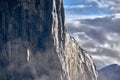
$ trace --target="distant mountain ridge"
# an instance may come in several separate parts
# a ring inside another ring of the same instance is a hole
[[[107,66],[99,70],[98,72],[99,76],[98,74],[98,80],[120,80],[120,65],[114,64]]]
[[[114,64],[110,65],[99,70],[102,71],[116,71],[120,69],[120,66],[117,64]]]

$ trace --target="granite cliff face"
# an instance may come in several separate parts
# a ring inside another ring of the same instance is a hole
[[[80,48],[74,38],[71,37],[66,31],[64,25],[64,14],[63,1],[61,0],[0,0],[0,53],[0,80],[97,80],[97,75],[94,64],[91,57],[87,54],[85,53],[83,49]]]

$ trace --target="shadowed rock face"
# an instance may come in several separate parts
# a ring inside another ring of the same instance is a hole
[[[0,80],[96,80],[97,77],[94,65],[91,58],[88,54],[85,54],[83,50],[79,47],[76,41],[71,37],[69,35],[65,30],[64,23],[64,16],[63,1],[61,0],[0,0],[0,53]]]

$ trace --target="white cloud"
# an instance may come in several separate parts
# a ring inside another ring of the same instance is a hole
[[[88,48],[87,51],[90,52],[97,52],[98,49],[96,48]]]
[[[113,57],[107,56],[102,56],[96,55],[92,55],[92,59],[93,57],[95,61],[96,60],[98,62],[104,63],[103,64],[101,67],[101,68],[108,65],[113,64],[119,64],[120,66],[120,64],[119,60]]]
[[[100,8],[108,8],[115,3],[112,2],[107,0],[88,0],[88,2],[95,2],[98,6]]]
[[[66,14],[65,18],[68,20],[65,20],[66,22],[67,23],[74,20],[81,19],[89,19],[102,18],[107,16],[111,16],[107,14],[97,15],[81,15],[74,13],[66,13]]]
[[[120,0],[87,0],[88,2],[92,2],[96,3],[99,8],[106,8],[110,10],[111,11],[112,11],[116,13],[120,13]]]
[[[107,34],[106,33],[106,37],[107,41],[102,47],[110,49],[115,50],[119,52],[120,52],[120,34],[119,33],[111,32]]]
[[[88,6],[82,5],[65,5],[64,7],[67,9],[71,9],[78,8],[86,8]]]
[[[113,21],[115,19],[120,19],[120,13],[115,13],[117,14],[113,14],[113,19],[112,17]]]
[[[120,2],[120,0],[108,0],[111,1],[116,2]]]
[[[113,6],[109,9],[112,11],[116,13],[120,13],[120,4],[118,5]]]
[[[69,9],[84,9],[82,8],[92,7],[92,5],[84,5],[80,4],[82,5],[65,5],[64,8]]]

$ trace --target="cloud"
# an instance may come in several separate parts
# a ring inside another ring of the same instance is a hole
[[[64,7],[67,9],[71,9],[82,8],[86,8],[88,6],[82,5],[65,5]]]
[[[111,16],[102,18],[90,19],[81,20],[82,23],[85,24],[95,26],[99,28],[102,28],[108,32],[115,32],[120,33],[120,26],[119,21],[120,23],[120,18],[119,18],[115,15]]]
[[[108,15],[104,14],[100,15],[84,15],[80,14],[82,15],[75,13],[74,13],[71,11],[66,11],[65,18],[66,16],[66,20],[65,20],[67,24],[70,23],[72,23],[72,20],[83,19],[89,19],[102,18]],[[118,18],[118,16],[115,17]]]
[[[105,0],[88,0],[88,2],[92,2],[96,3],[99,8],[108,8],[113,5],[115,4],[111,1]]]
[[[111,1],[116,2],[120,2],[120,0],[108,0]]]
[[[86,1],[90,2],[94,3],[92,2],[96,3],[99,8],[107,8],[109,10],[114,12],[115,13],[120,13],[120,7],[119,9],[120,5],[120,0],[88,0]]]
[[[119,64],[120,66],[120,63],[118,59],[112,57],[106,56],[93,55],[92,58],[93,56],[95,63],[96,61],[96,65],[100,68],[99,69],[103,67],[104,66],[106,66],[112,64]],[[104,61],[104,62],[103,63],[103,61]]]
[[[119,41],[120,37],[120,23],[119,25],[120,19],[119,14],[115,14],[111,16],[110,16],[94,18],[86,19],[73,20],[66,23],[67,29],[70,34],[75,37],[75,38],[78,42],[81,47],[83,48],[89,53],[93,56],[94,60],[97,65],[101,65],[102,68],[103,66],[111,64],[116,63],[118,64],[120,60],[120,39]],[[99,56],[100,59],[98,59]],[[97,56],[97,59],[96,57]]]
[[[109,9],[115,13],[120,13],[120,7],[119,9],[120,6],[113,6]]]

